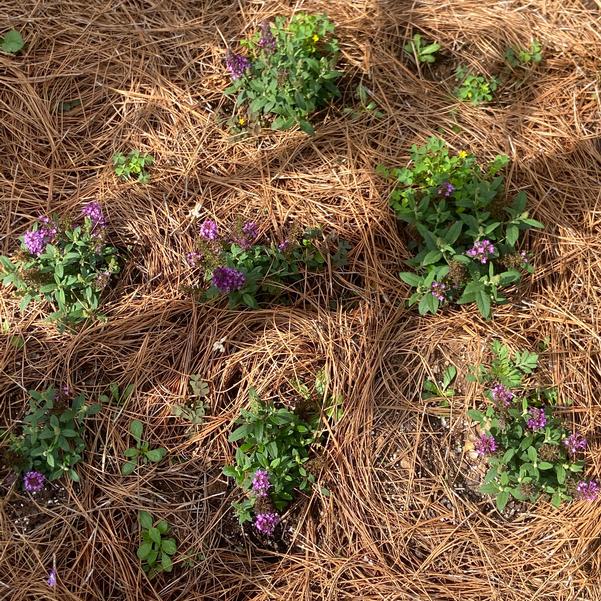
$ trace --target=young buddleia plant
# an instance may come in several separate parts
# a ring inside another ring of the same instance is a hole
[[[145,184],[150,181],[150,175],[147,168],[154,164],[154,156],[134,150],[130,152],[127,156],[121,153],[115,154],[112,159],[115,174],[122,179],[127,180],[135,179],[140,183]]]
[[[405,54],[415,63],[424,63],[431,64],[436,61],[436,54],[441,48],[440,44],[436,43],[428,43],[423,41],[421,34],[415,34],[409,43],[406,44],[403,49]]]
[[[139,511],[138,518],[140,526],[141,542],[137,550],[137,556],[141,560],[143,569],[151,579],[161,572],[171,572],[173,568],[173,557],[177,551],[177,543],[175,539],[167,536],[170,530],[169,524],[164,520],[159,520],[155,522],[151,514],[145,511]]]
[[[443,373],[442,382],[437,382],[436,380],[426,379],[423,384],[422,399],[426,400],[432,398],[442,398],[441,406],[447,406],[450,404],[445,400],[452,397],[455,395],[455,390],[451,386],[457,375],[457,370],[454,365],[449,365]]]
[[[559,402],[557,390],[551,387],[543,388],[532,384],[527,378],[537,367],[538,355],[525,351],[513,354],[508,347],[495,340],[493,347],[493,360],[489,366],[478,365],[474,371],[476,380],[487,385],[485,405],[481,408],[468,411],[468,415],[478,424],[479,434],[474,445],[477,456],[487,460],[489,466],[479,492],[494,496],[498,511],[503,511],[509,500],[534,503],[542,498],[547,499],[555,506],[575,498],[594,500],[599,494],[599,484],[594,480],[579,480],[577,475],[585,470],[582,455],[588,445],[586,439],[579,433],[570,434],[556,410]]]
[[[143,432],[144,428],[142,423],[138,420],[134,420],[130,423],[129,432],[136,442],[135,446],[127,449],[124,454],[128,461],[122,465],[121,471],[123,475],[129,475],[134,472],[140,462],[144,464],[149,463],[158,463],[163,459],[167,452],[165,448],[150,448],[150,444],[143,440]]]
[[[310,121],[314,113],[340,94],[335,82],[342,74],[336,69],[339,53],[338,41],[334,36],[334,26],[325,15],[315,15],[299,12],[288,18],[278,17],[272,22],[264,22],[256,33],[249,39],[241,42],[247,54],[228,52],[225,65],[233,82],[224,93],[235,98],[234,114],[231,124],[235,130],[242,131],[252,128],[270,127],[274,130],[286,130],[298,125],[305,133],[314,134],[314,129]]]
[[[499,84],[498,80],[494,76],[488,79],[481,75],[476,75],[470,72],[464,66],[457,66],[455,77],[458,83],[454,93],[459,100],[470,102],[475,105],[485,102],[489,102],[493,100],[493,95]]]

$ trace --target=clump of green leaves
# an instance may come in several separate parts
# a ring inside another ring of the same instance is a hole
[[[350,115],[353,119],[365,114],[369,114],[378,119],[384,118],[385,114],[378,106],[375,100],[371,98],[372,93],[367,87],[359,83],[355,92],[355,98],[358,100],[359,106],[344,108],[343,113],[346,115]]]
[[[436,54],[441,48],[440,44],[436,43],[428,43],[423,41],[421,34],[415,34],[411,40],[404,47],[405,54],[415,63],[426,63],[430,64],[436,62]]]
[[[505,57],[506,62],[513,68],[520,66],[523,67],[531,65],[538,64],[542,61],[542,48],[540,42],[535,39],[530,44],[528,48],[518,48],[510,47],[506,50]]]
[[[481,432],[480,442],[475,443],[480,455],[488,455],[489,468],[484,478],[480,491],[494,496],[499,510],[503,510],[510,498],[534,503],[541,497],[548,498],[554,506],[558,506],[564,501],[571,500],[575,488],[574,475],[583,471],[584,461],[576,459],[576,453],[581,451],[587,446],[575,442],[585,440],[577,435],[569,437],[569,433],[555,413],[558,402],[557,390],[553,388],[540,388],[526,378],[537,369],[538,355],[527,351],[512,354],[507,346],[495,341],[492,346],[493,358],[490,366],[478,365],[470,378],[490,386],[486,393],[487,405],[481,410],[469,410],[469,416],[479,424]],[[482,448],[483,439],[487,447],[486,452]]]
[[[457,375],[457,370],[453,365],[449,365],[444,371],[443,374],[442,381],[439,383],[434,380],[428,379],[424,380],[422,396],[423,399],[438,398],[443,399],[440,406],[448,406],[447,398],[452,398],[455,394],[455,390],[450,387]]]
[[[458,66],[456,70],[455,77],[458,84],[454,92],[456,97],[463,101],[468,101],[475,105],[488,101],[492,101],[494,92],[496,91],[499,82],[495,77],[487,78],[482,75],[476,75],[469,72],[464,66]]]
[[[150,463],[158,463],[163,459],[167,451],[163,448],[155,448],[151,449],[149,443],[143,440],[143,432],[144,428],[142,423],[138,420],[133,420],[129,426],[129,431],[136,443],[135,446],[127,449],[124,454],[128,461],[122,465],[121,471],[123,475],[130,475],[137,467],[140,462],[144,464]]]
[[[154,156],[134,150],[130,152],[127,156],[121,153],[115,154],[112,159],[115,174],[122,179],[126,180],[135,179],[139,182],[145,184],[150,181],[150,175],[147,168],[154,164]]]
[[[48,316],[48,320],[57,322],[59,329],[75,325],[91,317],[105,319],[98,311],[101,295],[113,275],[119,271],[116,248],[107,244],[104,226],[86,216],[80,223],[60,222],[55,219],[43,218],[21,237],[21,250],[12,257],[0,256],[0,272],[4,286],[13,285],[22,297],[20,308],[22,312],[31,301],[47,301],[55,309]]]
[[[294,411],[278,403],[261,402],[253,389],[249,393],[251,403],[249,409],[244,409],[236,423],[238,427],[229,435],[230,443],[240,443],[236,450],[234,464],[226,466],[223,471],[226,476],[234,478],[237,484],[247,495],[244,500],[233,505],[241,524],[251,520],[258,498],[252,494],[252,481],[258,469],[268,472],[270,484],[268,503],[281,512],[293,499],[297,491],[309,491],[316,478],[307,468],[311,449],[324,442],[323,429],[320,425],[324,419],[334,422],[342,417],[342,397],[328,395],[326,375],[320,372],[312,391],[303,385],[296,388],[304,399]]]
[[[145,511],[140,511],[138,516],[141,532],[141,542],[137,550],[137,556],[141,560],[143,569],[148,575],[149,579],[162,572],[171,572],[173,567],[173,556],[177,551],[177,543],[175,539],[167,536],[170,530],[169,524],[164,520],[160,520],[155,523],[151,514]]]
[[[24,46],[24,41],[21,33],[14,29],[7,32],[4,36],[0,37],[0,49],[6,53],[15,54],[19,52]]]
[[[102,407],[97,404],[87,405],[83,395],[79,395],[71,400],[68,389],[64,388],[58,391],[52,388],[41,392],[30,390],[29,410],[23,421],[22,431],[20,435],[11,438],[10,443],[11,450],[19,459],[15,468],[20,472],[27,472],[33,470],[43,473],[49,480],[55,480],[65,475],[78,482],[79,476],[74,468],[82,459],[85,446],[82,429],[86,417],[96,414]]]
[[[214,239],[200,238],[197,242],[197,249],[193,256],[199,258],[190,262],[202,268],[204,282],[209,286],[200,292],[202,300],[210,300],[227,294],[230,309],[242,304],[256,309],[261,303],[286,300],[286,294],[290,287],[304,279],[305,274],[323,270],[327,261],[328,243],[324,239],[321,229],[317,228],[308,229],[301,233],[293,232],[284,240],[278,243],[260,236],[256,224],[252,222],[238,222],[231,233],[225,234],[218,233]],[[217,273],[224,267],[241,273],[240,285],[234,290],[229,290],[221,283]],[[345,264],[348,245],[345,241],[339,241],[336,252],[330,255],[330,262],[335,268]]]
[[[201,425],[204,419],[206,411],[204,400],[207,396],[209,392],[209,385],[197,374],[192,374],[189,381],[189,385],[191,393],[186,403],[174,405],[172,409],[172,415],[183,419],[191,424],[191,426],[197,426]]]
[[[240,42],[247,50],[247,56],[228,54],[227,66],[234,83],[225,90],[225,94],[236,97],[235,114],[232,125],[239,127],[268,126],[275,130],[285,130],[297,125],[308,134],[315,133],[310,121],[312,114],[340,94],[335,82],[342,74],[335,69],[339,53],[338,41],[334,36],[334,26],[326,16],[297,13],[289,19],[277,16],[273,23],[265,23],[250,39]]]
[[[487,167],[481,167],[474,156],[463,151],[451,156],[447,143],[433,136],[424,146],[412,146],[410,167],[390,169],[379,166],[378,173],[395,180],[399,184],[391,193],[389,201],[398,218],[411,226],[414,238],[409,245],[416,255],[406,263],[416,271],[400,273],[401,280],[417,290],[409,299],[409,306],[417,304],[420,314],[435,313],[445,303],[467,304],[475,302],[484,318],[490,317],[492,305],[507,302],[500,291],[511,284],[519,282],[523,272],[533,272],[527,254],[516,252],[516,245],[522,232],[531,228],[542,228],[541,223],[529,217],[526,207],[526,194],[520,191],[511,202],[505,199],[504,178],[500,173],[509,160],[506,156],[498,155]],[[484,244],[494,252],[480,253],[475,251]]]

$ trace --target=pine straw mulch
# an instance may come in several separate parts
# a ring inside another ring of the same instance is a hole
[[[0,298],[1,315],[11,326],[1,350],[2,427],[22,418],[28,389],[64,382],[94,398],[111,382],[135,383],[135,393],[125,406],[108,406],[89,422],[89,453],[81,469],[82,485],[65,484],[66,503],[39,503],[33,527],[25,531],[13,516],[22,499],[14,492],[0,502],[0,599],[128,600],[373,599],[400,600],[599,600],[601,516],[600,504],[575,503],[555,510],[543,503],[506,517],[466,489],[460,436],[466,409],[478,402],[478,389],[462,382],[448,409],[419,399],[423,380],[453,362],[463,378],[467,365],[482,360],[493,337],[517,348],[533,349],[546,337],[550,346],[541,359],[547,374],[574,403],[566,415],[591,439],[590,475],[601,474],[600,416],[601,196],[600,95],[601,11],[596,1],[366,0],[279,2],[199,0],[101,2],[4,0],[0,29],[19,28],[26,38],[27,49],[16,57],[0,55],[0,252],[7,253],[39,212],[69,214],[93,198],[105,204],[114,242],[128,251],[128,264],[107,300],[108,324],[91,323],[77,334],[58,334],[33,306],[23,315],[5,290]],[[537,271],[487,323],[470,306],[425,319],[401,307],[408,290],[396,277],[407,254],[404,233],[387,206],[388,185],[374,174],[375,164],[404,165],[410,145],[438,132],[457,149],[467,148],[485,160],[502,151],[511,156],[510,191],[527,190],[533,212],[548,227],[530,238]],[[346,75],[343,103],[351,103],[358,82],[368,86],[387,117],[345,116],[337,107],[326,112],[314,138],[290,131],[233,144],[221,123],[229,108],[220,91],[226,86],[223,39],[234,41],[264,19],[296,9],[326,11],[337,24]],[[299,499],[285,519],[286,546],[276,548],[238,532],[228,509],[233,494],[219,471],[233,455],[226,438],[252,384],[268,399],[297,377],[310,380],[322,365],[345,400],[346,416],[331,435],[319,480],[332,494]],[[181,289],[190,279],[183,255],[192,248],[193,212],[226,223],[240,213],[280,232],[288,219],[307,225],[318,224],[353,243],[348,268],[302,290],[294,306],[238,312],[195,304]],[[450,98],[455,61],[490,74],[499,71],[507,44],[527,44],[533,36],[543,42],[545,61],[518,81],[508,77],[490,106],[473,108]],[[139,508],[171,523],[180,546],[174,573],[148,583],[136,559]],[[144,420],[148,439],[169,449],[172,460],[141,470],[139,478],[118,475],[131,418]],[[193,372],[210,383],[206,422],[192,434],[171,413],[172,404],[182,401]],[[157,158],[149,186],[117,182],[109,166],[112,153],[137,148]],[[445,46],[443,63],[420,74],[403,59],[402,46],[414,27]],[[44,580],[54,560],[59,574],[56,590],[48,589]],[[82,104],[64,113],[60,103],[75,99]],[[224,337],[224,353],[212,348]]]

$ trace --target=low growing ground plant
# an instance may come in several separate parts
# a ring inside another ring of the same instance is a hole
[[[324,372],[319,373],[313,392],[304,385],[298,385],[297,390],[303,397],[303,402],[294,411],[279,403],[262,402],[253,390],[250,391],[250,407],[241,411],[240,417],[236,422],[238,426],[229,436],[230,443],[239,443],[235,455],[235,463],[225,467],[223,471],[226,476],[233,478],[245,494],[244,500],[233,505],[241,524],[252,521],[257,532],[271,536],[280,520],[280,514],[294,498],[296,492],[309,492],[316,478],[308,466],[311,449],[324,441],[322,419],[336,421],[342,416],[342,399],[328,394]]]
[[[21,250],[11,257],[0,256],[0,266],[4,286],[14,286],[22,297],[19,309],[24,310],[31,301],[48,301],[55,310],[48,315],[49,320],[57,322],[60,328],[77,324],[91,317],[104,318],[98,312],[101,294],[113,275],[118,272],[117,249],[106,243],[105,220],[101,206],[94,201],[84,206],[81,220],[74,223],[60,221],[54,218],[41,217],[35,225],[21,237]]]
[[[436,62],[436,54],[441,48],[440,44],[433,42],[435,43],[423,42],[421,34],[415,34],[409,43],[406,44],[403,49],[405,53],[413,62],[430,64]]]
[[[16,30],[12,29],[5,34],[0,38],[0,50],[10,54],[15,54],[22,50],[25,44],[21,33]]]
[[[123,475],[129,475],[134,472],[140,462],[144,464],[150,463],[158,463],[163,459],[167,452],[165,448],[151,448],[148,442],[143,440],[143,434],[144,428],[142,423],[138,420],[134,420],[130,423],[129,432],[136,442],[135,446],[126,449],[125,456],[128,460],[122,467],[121,471]]]
[[[172,558],[177,551],[177,543],[175,539],[171,537],[166,537],[169,533],[170,529],[169,524],[164,520],[154,521],[151,514],[145,511],[140,511],[138,517],[141,533],[141,542],[137,550],[137,556],[141,560],[144,571],[148,574],[149,578],[154,578],[159,572],[171,572],[173,567],[173,562]]]
[[[451,156],[447,143],[433,136],[424,146],[413,145],[411,151],[411,164],[404,168],[389,169],[379,166],[378,172],[400,184],[392,192],[389,201],[399,219],[409,224],[414,238],[409,245],[416,257],[406,262],[416,271],[400,273],[401,279],[416,290],[409,299],[409,306],[418,304],[419,314],[436,313],[442,305],[476,303],[482,315],[487,319],[491,314],[491,305],[506,302],[501,290],[511,284],[519,282],[523,273],[533,271],[527,252],[515,250],[521,233],[525,230],[544,227],[541,223],[529,217],[526,207],[526,194],[520,191],[511,202],[505,198],[504,177],[500,174],[509,159],[499,154],[487,167],[481,167],[474,156],[463,151]]]
[[[115,174],[122,179],[127,180],[135,179],[139,182],[145,184],[150,181],[150,175],[147,169],[154,163],[154,156],[134,150],[130,152],[127,156],[121,153],[115,154],[112,159]]]
[[[314,113],[340,94],[335,82],[342,75],[336,68],[339,52],[338,42],[334,35],[334,26],[325,15],[312,15],[304,13],[295,13],[291,18],[277,17],[274,22],[264,22],[256,33],[249,39],[241,42],[247,54],[238,54],[228,51],[226,64],[232,83],[225,91],[226,95],[235,96],[235,113],[232,124],[237,129],[268,126],[275,130],[285,130],[297,125],[309,135],[315,132],[309,120]]]
[[[293,234],[278,243],[260,238],[258,225],[251,221],[237,223],[232,233],[222,233],[214,221],[205,219],[200,225],[200,236],[196,251],[189,253],[187,259],[190,265],[203,269],[203,278],[209,289],[201,290],[202,300],[209,300],[227,294],[231,308],[243,304],[256,309],[260,302],[280,297],[285,288],[302,279],[305,273],[323,269],[326,263],[326,257],[316,244],[321,235],[321,229],[307,230],[299,235]],[[345,263],[348,245],[342,240],[335,254],[330,257],[336,267]]]
[[[29,410],[23,421],[21,434],[10,438],[9,445],[12,453],[15,471],[23,475],[23,487],[30,492],[39,492],[43,487],[46,480],[55,480],[63,476],[67,476],[78,483],[79,477],[74,467],[82,460],[85,446],[82,430],[85,418],[98,412],[102,407],[98,404],[87,404],[82,394],[72,398],[68,388],[64,387],[58,390],[51,388],[41,392],[30,390]]]
[[[508,48],[505,54],[505,61],[512,67],[524,67],[537,64],[542,61],[542,48],[540,42],[536,39],[531,42],[528,48],[516,48],[512,47]]]
[[[513,354],[507,346],[495,341],[492,346],[493,358],[490,366],[478,365],[472,378],[488,387],[486,392],[487,404],[482,410],[469,410],[469,416],[479,424],[480,435],[474,448],[479,456],[488,458],[489,468],[479,491],[495,496],[497,508],[502,512],[510,498],[523,502],[534,503],[541,498],[549,499],[555,507],[575,497],[590,500],[597,499],[600,490],[597,482],[584,480],[577,476],[584,470],[584,462],[581,457],[587,446],[586,438],[577,433],[570,434],[556,411],[559,404],[557,389],[536,386],[528,377],[537,369],[538,355],[526,351]]]
[[[489,102],[493,100],[493,95],[497,88],[499,83],[495,77],[487,78],[482,75],[477,75],[470,72],[463,66],[458,66],[456,70],[455,77],[458,84],[455,90],[455,96],[460,100],[470,102],[475,105],[485,102]]]

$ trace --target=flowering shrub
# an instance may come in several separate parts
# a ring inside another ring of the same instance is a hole
[[[283,288],[303,279],[304,270],[317,270],[324,267],[326,259],[315,243],[321,233],[319,229],[308,230],[299,237],[293,236],[279,243],[271,242],[261,243],[257,224],[251,221],[237,224],[233,232],[222,236],[216,223],[210,220],[206,220],[200,224],[200,237],[196,251],[188,254],[187,259],[192,266],[201,266],[204,271],[204,280],[208,287],[203,294],[206,300],[223,295],[228,295],[230,307],[234,307],[242,303],[250,307],[256,308],[261,300],[281,294]],[[332,257],[333,265],[344,264],[347,248],[346,242],[341,242],[337,251]]]
[[[282,406],[262,402],[253,390],[250,391],[251,405],[248,410],[243,410],[237,422],[238,426],[229,436],[230,443],[242,441],[235,454],[235,464],[226,466],[223,471],[226,476],[234,478],[237,484],[248,495],[242,502],[233,504],[241,524],[251,521],[254,512],[254,526],[257,531],[268,536],[272,534],[279,521],[279,513],[293,500],[295,491],[308,491],[316,478],[306,468],[311,447],[322,440],[320,408],[326,418],[335,420],[341,417],[341,398],[328,395],[324,373],[319,373],[313,393],[304,384],[298,387],[308,408],[309,416],[301,416],[299,407],[294,411]]]
[[[58,391],[52,387],[42,392],[30,391],[30,409],[23,421],[22,433],[18,436],[12,437],[9,442],[12,452],[17,459],[15,469],[23,475],[23,487],[30,492],[39,492],[43,487],[46,480],[55,480],[66,474],[74,481],[79,481],[79,477],[74,468],[81,459],[85,446],[81,428],[86,417],[97,413],[100,409],[100,405],[87,405],[83,396],[79,395],[71,400],[69,390],[65,388]]]
[[[524,378],[537,368],[538,355],[524,351],[513,356],[507,347],[495,340],[492,347],[494,358],[490,367],[478,366],[474,379],[488,385],[487,398],[489,403],[482,411],[470,410],[469,414],[480,426],[480,435],[475,444],[476,454],[488,457],[489,468],[480,489],[482,493],[495,495],[497,508],[502,511],[511,497],[519,501],[535,502],[542,497],[549,498],[554,507],[574,497],[590,500],[597,498],[599,487],[596,481],[576,480],[576,475],[584,470],[584,461],[579,457],[586,448],[586,439],[578,433],[569,433],[554,412],[557,405],[557,389],[532,387]]]
[[[22,236],[21,250],[11,258],[0,256],[0,264],[4,276],[2,281],[5,286],[14,285],[23,297],[19,307],[23,310],[33,300],[47,300],[55,309],[47,318],[59,322],[60,327],[75,324],[97,314],[101,294],[113,274],[118,272],[117,249],[106,244],[105,221],[100,204],[93,202],[83,207],[80,223],[74,224],[44,217]]]
[[[342,74],[335,69],[339,48],[337,39],[333,36],[334,26],[326,16],[297,13],[288,20],[278,16],[273,23],[264,22],[259,30],[250,39],[240,42],[246,48],[247,56],[229,51],[225,63],[233,84],[224,91],[228,95],[236,96],[234,125],[238,127],[267,125],[276,130],[288,129],[297,124],[309,135],[315,132],[308,119],[313,113],[339,94],[335,81]]]
[[[498,174],[508,162],[507,156],[497,156],[493,162],[484,169],[478,165],[474,156],[462,151],[452,157],[445,142],[433,136],[424,147],[413,145],[411,151],[412,165],[405,168],[389,169],[379,166],[378,171],[385,176],[394,178],[400,185],[392,191],[389,201],[399,219],[409,224],[416,239],[410,243],[416,257],[407,262],[416,271],[400,273],[401,279],[417,290],[409,299],[410,306],[417,304],[420,314],[435,313],[445,303],[476,303],[483,316],[489,318],[492,304],[507,301],[499,290],[520,280],[523,272],[532,272],[527,253],[515,250],[521,232],[530,228],[542,228],[543,224],[528,217],[525,193],[519,192],[512,202],[506,201],[504,195],[504,177]]]

